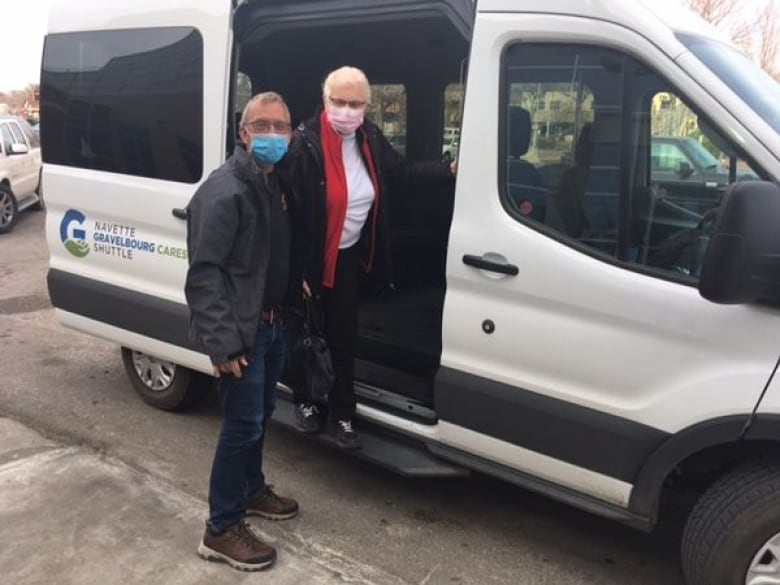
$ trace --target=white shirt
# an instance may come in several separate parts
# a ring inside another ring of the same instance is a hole
[[[342,136],[342,154],[347,183],[347,211],[339,246],[340,249],[351,247],[359,241],[362,230],[375,197],[375,190],[370,175],[362,158],[355,134]]]

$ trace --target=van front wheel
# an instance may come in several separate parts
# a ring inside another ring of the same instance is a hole
[[[177,411],[186,408],[192,401],[198,390],[198,383],[200,379],[195,372],[169,361],[165,361],[145,353],[122,347],[122,357],[125,370],[135,390],[145,402],[157,408],[168,411]]]
[[[780,463],[773,461],[753,464],[736,469],[715,482],[699,500],[687,520],[682,541],[682,565],[689,585],[780,585]]]

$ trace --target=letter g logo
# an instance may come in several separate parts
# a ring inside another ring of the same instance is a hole
[[[86,218],[81,212],[71,209],[65,213],[60,225],[60,237],[66,249],[73,255],[80,258],[86,257],[90,250],[89,245],[86,241],[86,233],[83,227]]]

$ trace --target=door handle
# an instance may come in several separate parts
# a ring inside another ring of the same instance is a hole
[[[172,215],[177,218],[182,220],[186,220],[188,216],[188,211],[184,208],[173,208],[172,211]]]
[[[463,263],[470,266],[484,270],[512,276],[516,276],[519,272],[518,267],[514,264],[486,259],[484,257],[480,256],[465,254],[462,259]]]

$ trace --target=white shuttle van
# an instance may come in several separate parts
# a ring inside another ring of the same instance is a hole
[[[665,490],[682,488],[697,495],[682,540],[682,563],[690,585],[780,584],[780,338],[780,92],[778,85],[673,1],[571,0],[195,0],[112,2],[84,0],[56,4],[51,13],[42,66],[41,133],[47,191],[50,295],[62,324],[118,343],[132,382],[147,401],[165,409],[180,408],[211,366],[188,340],[188,313],[184,298],[186,207],[198,184],[236,148],[235,118],[250,94],[273,88],[287,97],[295,123],[311,115],[320,101],[320,82],[328,71],[345,63],[363,68],[374,86],[372,117],[412,160],[440,158],[445,128],[460,127],[458,179],[454,192],[398,188],[389,196],[396,292],[379,295],[368,285],[361,300],[357,364],[358,418],[367,439],[359,455],[410,475],[458,475],[476,469],[637,527],[650,530],[658,519]],[[728,171],[731,185],[706,180],[668,149],[650,146],[655,136],[697,140]],[[282,399],[276,417],[292,425],[292,406]]]

